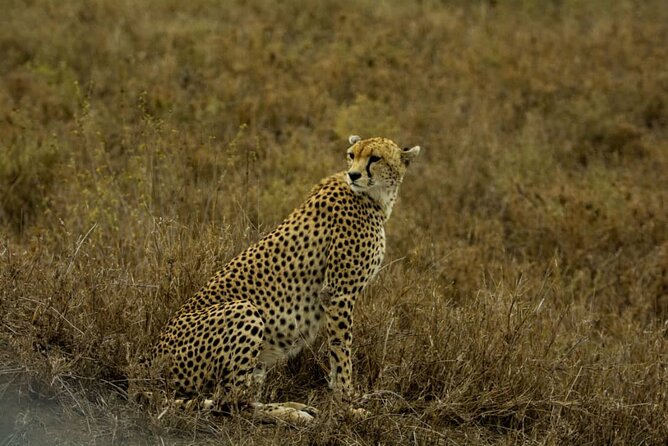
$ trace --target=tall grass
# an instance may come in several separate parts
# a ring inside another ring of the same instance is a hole
[[[155,1],[143,2],[96,0],[85,4],[5,2],[0,37],[0,367],[34,395],[59,401],[65,418],[86,420],[88,428],[77,441],[70,432],[53,431],[50,439],[63,443],[191,442],[357,444],[662,444],[668,437],[668,342],[668,67],[668,12],[661,1],[467,2],[261,2]],[[388,229],[386,265],[355,308],[355,382],[373,416],[364,421],[341,418],[324,384],[325,348],[322,341],[270,373],[265,400],[297,399],[317,405],[323,413],[312,427],[256,426],[243,418],[143,409],[123,399],[129,381],[142,385],[139,363],[170,314],[230,258],[279,223],[321,177],[344,168],[345,138],[351,133],[389,136],[401,144],[421,144],[425,152],[408,173]]]

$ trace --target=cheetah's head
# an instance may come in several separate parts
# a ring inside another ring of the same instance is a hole
[[[382,194],[386,191],[394,191],[401,182],[408,166],[411,162],[420,152],[420,146],[401,148],[394,142],[386,138],[378,137],[363,139],[356,135],[352,135],[349,139],[351,146],[347,151],[348,155],[348,169],[346,179],[353,191],[369,193],[373,195]]]

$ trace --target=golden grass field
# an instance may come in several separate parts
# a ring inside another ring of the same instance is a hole
[[[474,1],[254,1],[96,0],[75,2],[4,0],[0,24],[0,399],[15,393],[25,409],[5,412],[2,445],[35,444],[44,436],[52,444],[221,444],[664,445],[668,436],[668,9],[663,1],[544,0]],[[265,401],[299,400],[320,407],[322,414],[312,426],[259,425],[241,416],[225,417],[142,406],[126,400],[128,384],[144,385],[137,366],[171,313],[230,258],[277,225],[321,178],[344,168],[348,134],[389,136],[402,146],[420,144],[424,151],[407,174],[388,228],[385,267],[355,306],[354,369],[357,390],[370,394],[366,421],[341,417],[326,386],[326,350],[322,341],[268,375]],[[29,406],[48,404],[55,424]]]

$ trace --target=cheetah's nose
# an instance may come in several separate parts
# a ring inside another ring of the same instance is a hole
[[[348,175],[351,181],[353,182],[360,178],[362,176],[361,173],[357,172],[348,172]]]

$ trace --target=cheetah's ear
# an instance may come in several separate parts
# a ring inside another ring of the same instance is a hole
[[[360,141],[361,141],[362,138],[360,136],[356,135],[350,135],[348,140],[351,145],[352,145]]]
[[[404,164],[404,165],[408,166],[412,161],[412,160],[416,158],[420,152],[421,149],[420,146],[415,146],[411,147],[407,147],[402,149],[401,154],[401,159]]]

